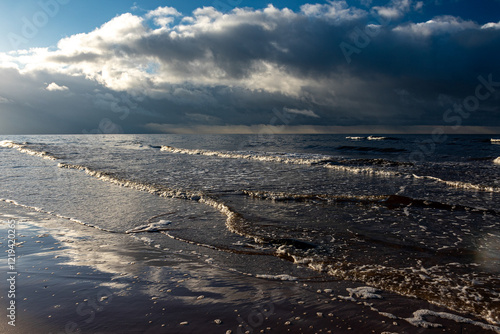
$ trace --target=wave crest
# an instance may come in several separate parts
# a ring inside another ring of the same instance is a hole
[[[32,149],[27,147],[28,143],[22,144],[16,143],[12,141],[10,141],[4,140],[6,141],[0,141],[0,147],[17,149],[19,151],[26,154],[39,157],[50,160],[57,160],[58,158],[50,153],[45,151],[40,151]]]

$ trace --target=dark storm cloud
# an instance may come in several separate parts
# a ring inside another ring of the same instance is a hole
[[[271,6],[263,10],[237,9],[225,15],[212,8],[197,9],[192,16],[183,17],[171,8],[163,8],[142,18],[129,14],[119,16],[92,32],[68,37],[60,42],[57,50],[39,49],[0,56],[3,66],[0,70],[13,76],[12,81],[35,93],[29,98],[38,109],[26,106],[19,92],[3,86],[0,92],[0,109],[11,110],[8,123],[21,118],[11,116],[16,109],[21,115],[46,113],[61,128],[79,132],[106,117],[130,133],[152,130],[151,124],[254,125],[258,124],[293,125],[434,125],[446,122],[444,115],[449,107],[462,104],[470,96],[475,97],[478,85],[483,85],[481,92],[489,93],[488,98],[482,99],[467,119],[470,125],[499,125],[500,71],[497,59],[500,49],[500,23],[491,22],[482,25],[459,17],[442,15],[423,22],[414,22],[403,18],[409,13],[426,9],[422,1],[394,0],[384,5],[365,10],[351,7],[342,1],[303,6],[301,12],[277,9]]]

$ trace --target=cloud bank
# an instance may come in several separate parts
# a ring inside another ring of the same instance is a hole
[[[93,31],[62,38],[55,48],[40,48],[0,54],[0,74],[5,80],[0,81],[0,132],[37,133],[45,132],[60,133],[105,132],[103,128],[131,132],[174,132],[175,127],[184,128],[202,126],[231,127],[248,130],[266,125],[310,128],[316,126],[397,126],[456,125],[442,116],[450,109],[449,118],[462,115],[462,123],[472,126],[499,126],[500,71],[497,59],[500,49],[500,23],[490,22],[481,24],[455,16],[443,15],[419,23],[406,19],[409,13],[426,9],[421,1],[394,0],[382,6],[356,8],[343,1],[329,1],[325,4],[304,4],[298,12],[269,6],[263,9],[237,8],[224,14],[211,7],[200,8],[185,16],[172,7],[160,7],[141,16],[125,12]],[[466,97],[475,96],[480,77],[489,81],[488,96],[466,117],[460,111]]]

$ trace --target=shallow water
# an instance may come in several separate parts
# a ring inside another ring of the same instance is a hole
[[[494,324],[500,324],[500,165],[494,161],[500,156],[500,146],[488,136],[450,136],[442,143],[430,142],[427,136],[361,136],[349,137],[336,135],[296,136],[233,136],[131,135],[97,136],[13,136],[0,139],[0,179],[3,199],[63,217],[113,233],[132,233],[162,247],[171,238],[198,245],[200,249],[218,250],[222,256],[212,258],[218,265],[257,275],[290,274],[273,269],[265,270],[269,257],[279,257],[341,279],[357,280],[382,289],[421,298],[457,311],[472,313]],[[238,254],[237,262],[223,254]]]

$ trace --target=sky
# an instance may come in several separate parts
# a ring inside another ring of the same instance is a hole
[[[0,1],[0,134],[113,133],[430,133],[442,130],[459,133],[500,133],[500,0],[465,1],[457,0],[248,1],[241,0],[185,1],[178,0],[120,1],[72,0]]]

